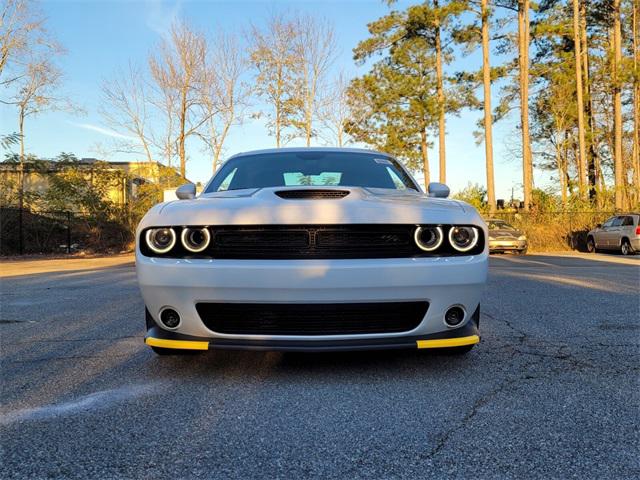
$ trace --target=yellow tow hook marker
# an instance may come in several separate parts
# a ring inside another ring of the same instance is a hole
[[[198,350],[208,350],[209,342],[205,341],[172,340],[162,339],[151,337],[145,337],[145,343],[150,346],[173,349]]]
[[[439,348],[456,347],[476,344],[480,341],[480,337],[477,335],[470,336],[444,339],[422,340],[417,340],[417,349],[430,348]]]

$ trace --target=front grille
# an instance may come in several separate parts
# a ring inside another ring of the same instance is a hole
[[[213,234],[211,253],[214,258],[256,259],[260,258],[279,259],[301,259],[312,258],[317,259],[340,258],[380,258],[409,257],[416,253],[417,248],[413,240],[413,226],[378,226],[355,225],[351,226],[299,227],[276,226],[254,227],[218,227]]]
[[[349,191],[341,190],[308,189],[302,189],[300,190],[284,190],[275,192],[276,195],[284,199],[339,199],[343,198],[349,194]]]
[[[197,303],[196,309],[205,326],[212,331],[225,334],[270,335],[332,335],[355,334],[394,333],[411,331],[419,325],[428,310],[428,302],[393,302],[387,303],[300,304],[244,304],[222,303]]]

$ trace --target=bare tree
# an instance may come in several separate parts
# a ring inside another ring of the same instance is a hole
[[[295,69],[298,79],[296,83],[298,87],[297,92],[299,96],[296,102],[300,107],[300,114],[294,125],[303,133],[307,146],[311,146],[311,140],[315,133],[313,129],[313,124],[319,112],[319,91],[326,86],[326,79],[329,69],[335,58],[336,52],[336,47],[334,31],[332,25],[325,20],[318,20],[308,16],[300,16],[295,21],[295,41],[294,45],[295,61]]]
[[[297,85],[295,84],[296,76],[294,71],[295,59],[295,44],[297,32],[294,24],[280,16],[272,16],[268,21],[264,30],[253,25],[248,36],[251,52],[250,57],[253,65],[257,72],[256,79],[256,91],[269,105],[271,110],[268,114],[268,126],[271,133],[276,137],[276,147],[280,147],[290,139],[286,134],[287,129],[293,125],[293,117],[297,110],[295,102]]]
[[[204,36],[191,28],[188,24],[182,22],[172,25],[169,39],[163,40],[156,52],[149,57],[149,64],[151,75],[157,88],[164,100],[165,114],[175,116],[176,148],[180,163],[180,174],[186,177],[186,143],[188,138],[196,133],[207,120],[201,114],[202,86],[202,75],[207,53],[207,42]],[[176,102],[170,105],[166,102]]]
[[[24,71],[16,82],[15,94],[8,100],[1,103],[15,106],[18,111],[18,124],[20,139],[20,157],[22,162],[25,154],[25,123],[27,118],[36,116],[47,111],[73,108],[71,102],[66,98],[57,94],[61,83],[62,73],[48,57],[38,57],[31,60],[27,65]]]
[[[14,81],[24,73],[24,59],[29,57],[28,53],[38,45],[45,45],[50,42],[46,38],[46,33],[44,29],[44,20],[41,14],[37,11],[29,0],[5,0],[0,8],[0,84],[5,85]],[[22,72],[13,72],[10,78],[4,80],[3,75],[6,67],[15,62]]]
[[[350,133],[360,120],[354,106],[363,103],[350,100],[350,96],[355,93],[349,90],[350,80],[344,72],[340,72],[332,86],[326,89],[326,94],[322,97],[319,113],[319,118],[322,128],[320,135],[329,144],[341,147],[351,142],[352,139]]]
[[[117,132],[124,131],[137,140],[126,143],[131,146],[130,150],[137,151],[141,148],[148,161],[153,162],[153,157],[151,149],[152,145],[149,132],[149,106],[147,90],[142,72],[129,62],[127,70],[122,72],[115,78],[102,84],[102,105],[100,113],[107,124]]]
[[[62,76],[61,71],[54,65],[48,56],[31,58],[20,77],[15,80],[15,94],[7,101],[2,101],[2,103],[15,106],[18,112],[19,146],[19,208],[23,209],[24,195],[25,132],[25,123],[27,118],[36,116],[47,111],[63,109],[72,109],[72,105],[69,100],[57,94]]]
[[[173,163],[177,156],[176,139],[176,110],[178,106],[178,93],[171,89],[160,88],[157,84],[153,83],[149,86],[151,90],[149,97],[149,101],[154,108],[155,114],[154,128],[150,132],[150,138],[155,150],[159,152],[164,161],[167,166],[172,167]]]
[[[211,151],[213,172],[218,168],[225,141],[232,126],[243,121],[249,101],[251,90],[242,80],[243,75],[247,72],[248,60],[239,47],[235,35],[220,33],[212,46],[203,74],[202,91],[202,98],[201,102],[204,116],[207,120],[204,131],[200,136]]]

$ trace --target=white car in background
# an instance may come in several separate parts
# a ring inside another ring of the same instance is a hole
[[[600,250],[611,250],[620,252],[624,255],[629,255],[640,252],[640,214],[636,213],[629,214],[621,214],[608,218],[602,225],[598,225],[587,234],[587,249],[591,254]]]
[[[193,184],[177,189],[178,200],[156,205],[144,216],[137,230],[136,265],[139,284],[146,308],[147,342],[158,354],[184,353],[210,349],[308,350],[312,351],[404,348],[435,348],[463,354],[479,341],[480,300],[487,275],[488,246],[486,225],[475,209],[466,203],[446,199],[450,190],[442,184],[429,184],[429,194],[424,194],[415,181],[395,159],[383,153],[357,149],[305,148],[256,151],[233,156],[223,165],[196,199]]]

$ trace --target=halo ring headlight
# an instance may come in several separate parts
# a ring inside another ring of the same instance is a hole
[[[422,250],[428,252],[432,252],[438,249],[443,244],[444,235],[441,226],[429,227],[418,226],[414,233],[414,240],[417,246]],[[426,241],[423,237],[424,233],[429,233],[430,235]]]
[[[207,227],[194,228],[190,227],[186,227],[182,229],[181,237],[181,241],[184,248],[190,252],[197,253],[204,251],[209,246],[211,238],[211,235]]]
[[[145,237],[147,246],[155,253],[162,254],[169,252],[176,244],[176,235],[174,229],[165,227],[166,228],[154,228],[147,230]]]
[[[449,242],[454,249],[460,252],[467,252],[474,248],[478,244],[479,236],[478,230],[476,227],[460,226],[452,226],[450,229],[448,234]]]

